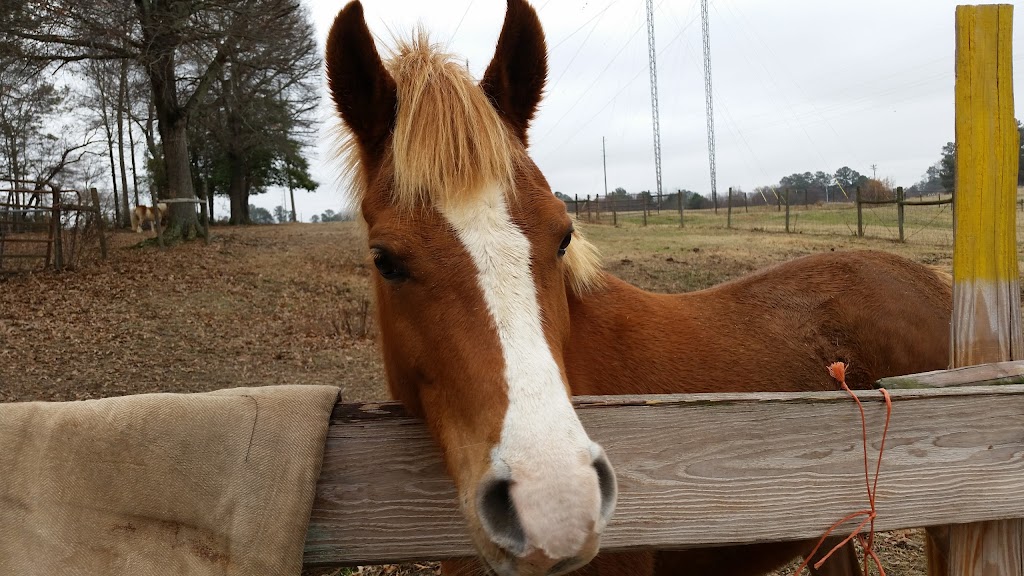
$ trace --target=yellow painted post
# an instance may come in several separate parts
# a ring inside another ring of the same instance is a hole
[[[1018,134],[1014,117],[1012,85],[1012,5],[958,6],[956,8],[956,182],[954,208],[954,301],[951,348],[953,367],[1024,358],[1016,241],[1015,208],[1018,161]],[[949,526],[929,530],[929,545],[938,549],[929,551],[929,574],[936,576],[1019,576],[1024,574],[1024,522],[1020,519]]]
[[[1020,325],[1020,298],[1017,260],[1015,206],[1019,149],[1012,90],[1012,5],[987,5],[983,6],[958,6],[957,12],[956,117],[957,167],[956,176],[954,270],[953,362],[955,366],[969,365],[1021,358],[1024,347]]]

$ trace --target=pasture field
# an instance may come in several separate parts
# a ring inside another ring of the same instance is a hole
[[[85,263],[75,272],[58,274],[46,272],[0,278],[0,401],[72,400],[148,392],[196,392],[236,386],[299,383],[340,385],[346,401],[381,401],[388,397],[375,345],[365,240],[357,223],[330,223],[215,229],[211,245],[194,242],[165,251],[135,245],[145,237],[129,233],[115,233],[109,261]],[[694,226],[682,231],[670,224],[643,227],[627,222],[621,226],[583,225],[584,232],[601,248],[606,268],[622,278],[653,291],[678,292],[704,288],[769,265],[819,251],[880,248],[949,270],[952,246],[917,242],[902,244],[875,238],[743,231]],[[890,575],[924,575],[921,534],[908,531],[882,535],[882,556]],[[434,574],[434,564],[402,567],[370,568],[340,573],[385,574]]]

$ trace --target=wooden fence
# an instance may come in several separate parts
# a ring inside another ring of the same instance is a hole
[[[576,411],[592,439],[602,444],[616,469],[620,492],[617,510],[602,540],[602,550],[626,550],[641,547],[672,548],[816,538],[838,519],[866,506],[860,419],[855,404],[844,392],[715,394],[575,398]],[[1024,516],[1024,362],[1013,362],[881,381],[892,389],[893,415],[878,485],[876,529],[883,530]],[[428,432],[420,421],[407,417],[397,404],[338,405],[334,411],[306,542],[305,561],[308,566],[375,564],[471,555],[473,551],[459,513],[456,494]],[[876,454],[885,410],[878,391],[857,392],[866,405],[871,452]]]
[[[876,530],[929,526],[929,576],[1020,576],[1024,571],[1024,339],[1022,335],[1015,218],[1017,134],[1013,111],[1010,38],[1012,6],[958,6],[956,17],[957,188],[960,192],[955,220],[953,325],[951,331],[953,366],[985,365],[886,380],[879,384],[892,389],[893,413],[876,493]],[[845,515],[867,508],[859,412],[846,394],[821,392],[576,398],[576,410],[590,437],[603,445],[619,477],[619,504],[602,540],[604,550],[694,547],[815,538]],[[305,546],[307,566],[371,564],[472,555],[455,492],[425,427],[393,404],[338,405],[333,414]],[[876,390],[856,393],[866,404],[869,452],[877,455],[885,409]],[[901,213],[909,204],[899,189],[895,202]],[[642,208],[645,223],[650,211],[646,196]],[[852,520],[839,531],[855,529]]]
[[[939,206],[946,205],[952,205],[954,200],[953,195],[949,198],[933,200],[906,200],[903,187],[896,188],[894,199],[868,200],[862,199],[860,186],[856,189],[857,231],[858,238],[864,236],[863,210],[865,205],[897,205],[898,237],[900,242],[905,241],[905,211],[907,207]]]
[[[0,179],[0,200],[0,272],[9,272],[50,268],[61,270],[73,264],[75,256],[81,250],[85,230],[93,229],[98,237],[102,258],[107,256],[106,239],[98,193],[94,187],[87,195],[75,190],[66,190],[55,187],[48,189],[36,183]]]
[[[565,199],[567,210],[581,221],[593,224],[610,224],[616,226],[628,223],[644,226],[655,224],[681,226],[691,223],[698,227],[718,227],[761,230],[775,229],[789,233],[855,234],[859,237],[880,236],[903,242],[926,228],[933,242],[936,232],[947,232],[943,237],[948,237],[952,230],[952,211],[936,211],[934,207],[952,207],[953,194],[942,192],[934,194],[935,198],[918,197],[908,198],[901,186],[882,197],[866,197],[859,186],[851,190],[850,200],[810,203],[806,188],[780,188],[766,201],[756,194],[757,203],[751,201],[751,194],[730,190],[720,198],[721,211],[710,208],[685,208],[681,195],[676,193],[660,196],[646,193],[585,196]],[[890,207],[895,210],[880,217],[876,213],[868,223],[865,214],[869,209]],[[1020,200],[1020,208],[1024,212],[1024,200]],[[916,213],[920,207],[931,207]]]

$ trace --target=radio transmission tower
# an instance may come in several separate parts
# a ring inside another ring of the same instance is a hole
[[[660,138],[660,128],[658,102],[656,60],[656,54],[654,33],[653,0],[646,0],[646,8],[649,51],[649,63],[653,129],[656,176],[656,182],[657,186],[656,193],[659,198],[662,192],[661,149]]]
[[[701,0],[702,31],[703,41],[704,71],[705,82],[706,104],[707,137],[710,171],[710,179],[713,204],[717,214],[717,209],[715,142],[712,87],[709,28],[707,0]],[[650,0],[648,0],[648,12],[650,15]]]

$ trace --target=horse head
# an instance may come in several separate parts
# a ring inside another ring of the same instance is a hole
[[[400,44],[386,61],[380,57],[358,2],[349,3],[335,18],[326,46],[327,77],[334,102],[349,136],[342,151],[348,160],[367,232],[382,349],[391,394],[427,423],[455,483],[472,538],[481,556],[500,575],[561,574],[585,564],[597,553],[601,533],[613,511],[617,493],[614,473],[600,446],[589,439],[571,405],[563,353],[570,339],[567,291],[585,292],[602,280],[595,252],[577,233],[563,203],[553,195],[543,175],[527,154],[527,130],[541,97],[547,73],[545,40],[537,15],[524,0],[510,0],[495,55],[478,83],[456,59],[432,46],[423,32]]]

